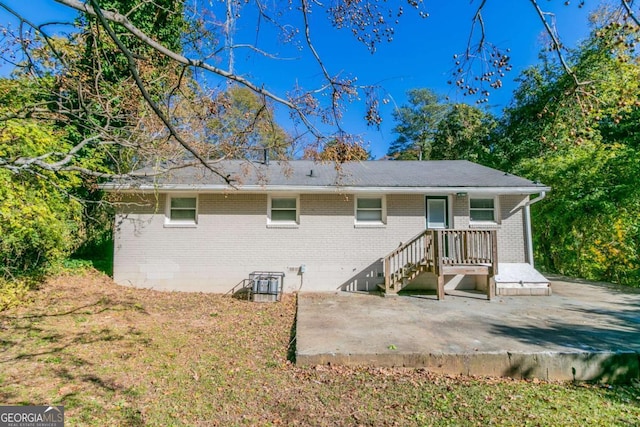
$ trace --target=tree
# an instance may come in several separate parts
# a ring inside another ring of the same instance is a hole
[[[17,63],[12,77],[1,81],[0,136],[0,178],[4,186],[0,195],[2,218],[2,236],[0,244],[0,279],[37,273],[66,256],[88,240],[103,240],[109,236],[112,224],[111,217],[104,215],[102,195],[94,186],[101,177],[125,175],[148,156],[149,139],[141,135],[148,134],[151,111],[131,94],[135,88],[116,45],[102,38],[94,19],[80,19],[79,30],[65,37],[47,37],[39,33],[17,37],[15,45],[6,44],[6,49],[29,45],[28,58]],[[163,87],[168,81],[178,81],[178,72],[150,58],[142,75],[149,81],[148,90],[156,100],[166,99]],[[178,48],[182,31],[165,19],[146,26],[169,45]],[[130,16],[143,26],[152,5],[148,4]],[[111,1],[126,8],[126,1]],[[178,12],[178,26],[182,21],[182,14]]]
[[[594,17],[594,31],[582,46],[567,55],[567,62],[579,80],[593,82],[587,87],[576,87],[561,65],[543,56],[542,64],[524,72],[513,104],[506,112],[493,143],[500,164],[509,170],[543,182],[554,189],[544,201],[534,206],[538,264],[547,270],[590,279],[603,280],[638,286],[640,266],[640,220],[637,214],[640,200],[640,175],[638,143],[640,104],[640,65],[634,43],[637,28],[610,22],[607,10],[602,10],[606,18]],[[578,91],[588,91],[585,99]]]
[[[635,286],[640,278],[638,271],[640,264],[640,222],[637,214],[639,207],[640,193],[637,179],[640,169],[637,162],[639,152],[619,144],[609,145],[590,142],[558,154],[546,156],[526,162],[522,166],[525,174],[540,176],[553,190],[535,209],[535,234],[538,265],[548,271],[595,280],[600,280]]]
[[[450,104],[429,89],[414,89],[408,92],[408,105],[401,106],[394,113],[394,118],[398,123],[394,128],[394,132],[398,134],[398,138],[390,145],[387,155],[392,158],[402,160],[422,160],[463,159],[482,162],[490,153],[489,136],[495,124],[493,116],[477,107],[464,104]]]
[[[215,151],[208,153],[208,157],[215,158],[226,157],[244,159],[261,158],[263,150],[267,149],[271,155],[283,159],[291,157],[290,153],[292,145],[290,138],[287,134],[275,121],[273,109],[266,99],[260,97],[254,92],[245,87],[233,85],[226,92],[220,93],[210,102],[211,107],[207,113],[211,116],[202,118],[206,121],[206,134],[202,136],[204,143],[213,146]]]
[[[310,16],[311,12],[324,10],[333,26],[347,29],[373,53],[379,44],[393,39],[394,29],[406,15],[403,6],[382,0],[345,2],[337,2],[325,8],[321,3],[302,0],[298,2],[271,3],[230,0],[223,2],[209,2],[208,8],[195,1],[184,26],[180,24],[182,2],[139,0],[100,1],[56,0],[60,4],[83,13],[93,29],[91,39],[86,39],[91,52],[106,47],[100,78],[108,82],[111,74],[128,77],[126,81],[120,81],[130,94],[136,90],[141,96],[123,98],[112,92],[97,106],[110,113],[123,111],[118,103],[132,103],[136,100],[161,123],[170,144],[186,153],[181,161],[198,161],[215,170],[215,166],[207,163],[198,146],[189,140],[191,129],[173,126],[174,97],[184,89],[183,77],[198,79],[204,74],[223,80],[235,82],[255,92],[261,97],[288,108],[314,144],[320,147],[345,132],[342,126],[342,113],[349,100],[364,99],[367,107],[366,119],[369,124],[378,125],[381,119],[374,87],[360,85],[355,77],[344,73],[331,73],[314,47]],[[269,57],[271,53],[261,51],[259,44],[250,45],[234,42],[234,29],[242,16],[259,16],[259,35],[263,25],[270,25],[284,41],[296,43],[316,60],[321,77],[317,88],[294,87],[286,93],[274,93],[258,82],[234,71],[234,57],[241,49],[249,49]],[[454,58],[455,86],[484,103],[490,90],[501,87],[503,75],[511,69],[508,51],[497,48],[486,38],[484,15],[487,1],[483,1],[476,7],[466,52]],[[22,31],[16,34],[16,48],[9,53],[20,55],[26,64],[31,64],[33,48],[47,49],[57,62],[54,73],[72,80],[78,77],[65,69],[69,64],[59,60],[63,57],[52,38],[47,35],[47,26],[36,26],[26,17],[14,12],[6,2],[0,0],[0,6],[21,19],[23,28],[30,27],[38,35],[36,39]],[[543,11],[536,0],[531,0],[532,12],[538,16],[549,37],[549,48],[559,59],[565,73],[571,77],[574,87],[585,87],[584,82],[565,61],[563,46],[552,23],[553,18]],[[135,149],[143,139],[132,138],[115,125],[107,129],[103,125],[104,134],[90,143],[82,139],[74,155],[106,140],[124,147],[133,139]],[[612,20],[639,25],[634,12],[636,6],[625,0],[617,3],[620,14]],[[168,65],[177,72],[176,78],[158,79],[149,66]],[[67,162],[45,165],[38,161],[29,163],[30,168],[53,168],[64,171],[73,160],[69,157]],[[427,8],[422,2],[409,1],[407,10],[415,10],[420,18],[428,17]],[[131,167],[116,171],[115,176],[128,173]],[[181,32],[180,44],[175,43],[177,32]],[[167,168],[168,162],[158,162],[163,168]],[[156,147],[150,143],[142,151]],[[111,118],[106,124],[117,124]],[[157,87],[165,89],[154,94]],[[220,63],[229,63],[225,69]]]
[[[476,107],[465,104],[454,104],[438,124],[431,151],[430,158],[435,160],[446,159],[454,160],[461,159],[482,163],[486,163],[491,155],[490,135],[496,124],[496,120],[491,114]]]
[[[432,146],[438,126],[447,113],[449,106],[443,103],[443,99],[431,90],[423,88],[424,89],[413,89],[407,92],[408,104],[400,107],[394,111],[393,118],[398,124],[393,128],[394,133],[398,134],[398,138],[390,145],[387,155],[398,160],[416,160],[430,159]]]
[[[84,231],[81,224],[82,204],[72,194],[82,183],[80,176],[72,173],[59,176],[53,171],[41,170],[36,174],[25,170],[0,168],[0,281],[27,273],[37,273],[54,261],[68,254],[80,244]],[[21,164],[20,159],[41,158],[51,152],[64,152],[69,150],[65,130],[57,127],[55,122],[38,117],[20,118],[7,118],[19,115],[24,105],[34,103],[46,106],[53,79],[49,78],[40,81],[38,86],[25,79],[0,79],[0,115],[6,118],[0,124],[0,159],[16,159],[12,164]]]
[[[364,148],[359,141],[348,139],[350,138],[337,138],[326,144],[320,153],[314,150],[309,151],[305,157],[316,160],[334,162],[338,165],[351,161],[360,161],[371,160],[371,153]]]

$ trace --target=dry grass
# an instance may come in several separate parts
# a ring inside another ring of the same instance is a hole
[[[188,293],[170,293],[119,287],[104,276],[93,272],[78,276],[61,276],[51,280],[33,295],[32,303],[0,313],[0,404],[64,404],[67,425],[327,425],[635,425],[640,417],[640,390],[632,386],[609,387],[433,375],[425,370],[322,367],[296,368],[289,359],[296,297],[288,295],[278,304],[258,304],[215,295]]]

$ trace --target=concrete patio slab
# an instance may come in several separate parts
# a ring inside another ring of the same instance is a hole
[[[551,279],[553,296],[500,296],[489,302],[485,296],[462,292],[438,302],[433,295],[412,295],[389,298],[360,293],[300,294],[298,299],[296,359],[298,365],[328,364],[421,367],[441,373],[560,380],[590,380],[606,382],[624,382],[640,377],[640,292],[603,284],[571,282]]]

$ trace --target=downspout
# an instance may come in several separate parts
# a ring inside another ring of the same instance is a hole
[[[526,245],[528,262],[533,268],[534,266],[533,246],[532,237],[531,217],[530,210],[530,206],[540,201],[545,198],[546,192],[543,191],[535,198],[527,202],[524,207],[525,214],[524,219],[525,219],[526,235]]]

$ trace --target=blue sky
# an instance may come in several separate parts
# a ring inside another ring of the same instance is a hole
[[[465,51],[472,17],[480,1],[455,0],[446,2],[425,2],[422,9],[430,14],[426,19],[419,18],[405,2],[394,2],[404,5],[405,13],[396,27],[393,43],[381,43],[373,55],[346,30],[337,30],[330,25],[323,10],[315,6],[311,15],[311,37],[329,72],[358,77],[358,83],[381,85],[380,94],[391,102],[382,106],[383,122],[379,130],[367,127],[363,118],[365,111],[363,103],[352,103],[344,114],[343,123],[345,130],[360,135],[376,158],[383,156],[394,139],[392,114],[393,108],[406,102],[405,94],[408,89],[426,87],[461,103],[465,98],[446,83],[453,64],[452,55]],[[496,115],[509,103],[514,86],[513,81],[524,68],[537,62],[543,28],[530,2],[526,0],[510,1],[488,0],[483,14],[489,40],[501,47],[511,49],[513,71],[506,76],[503,89],[491,93],[489,106]],[[263,24],[258,41],[259,47],[288,59],[268,60],[245,51],[236,53],[236,71],[274,92],[284,94],[297,83],[308,88],[316,87],[321,79],[320,71],[300,38],[303,49],[278,43],[276,35]],[[597,3],[587,1],[585,8],[578,8],[576,4],[565,6],[562,0],[541,0],[540,5],[547,11],[555,13],[560,34],[567,45],[572,46],[588,35],[587,16]],[[74,15],[52,0],[11,0],[6,3],[38,23],[54,19],[68,19]],[[237,24],[236,42],[254,43],[256,39],[256,16],[244,11]],[[285,127],[290,126],[287,122],[288,112],[278,109],[278,116]],[[0,11],[0,24],[5,25],[12,21],[4,11]],[[3,65],[0,72],[4,76],[9,70]],[[294,15],[290,22],[295,25],[299,15]],[[221,5],[216,0],[210,4]]]

